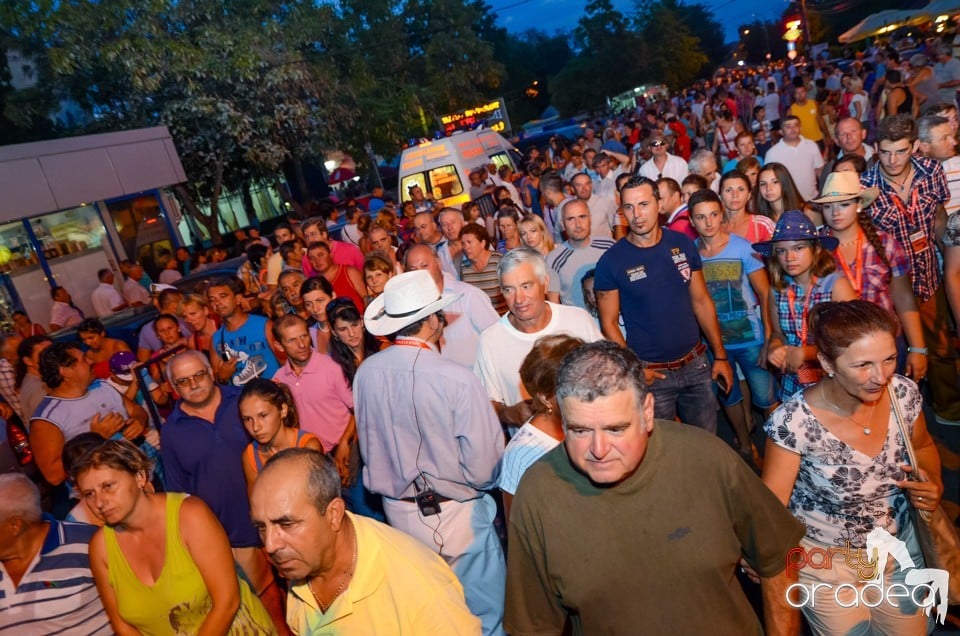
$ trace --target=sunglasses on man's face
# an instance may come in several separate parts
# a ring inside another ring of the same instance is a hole
[[[661,147],[666,146],[666,142],[661,140],[656,141],[650,143],[651,147]]]

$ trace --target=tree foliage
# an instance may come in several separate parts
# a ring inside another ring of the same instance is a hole
[[[602,106],[606,98],[643,83],[663,83],[674,89],[685,86],[712,69],[714,62],[722,59],[724,46],[722,28],[708,8],[701,4],[687,4],[674,0],[638,1],[632,14],[626,16],[615,10],[609,0],[591,0],[572,37],[577,53],[552,80],[551,89],[555,95],[555,105],[563,112],[569,114]]]
[[[325,148],[348,148],[362,161],[365,144],[393,153],[411,129],[426,134],[435,128],[438,115],[482,99],[498,87],[503,68],[492,59],[493,46],[477,34],[492,27],[487,6],[478,0],[346,0],[337,4],[292,0],[278,5],[260,0],[115,0],[54,2],[48,0],[5,6],[0,15],[17,42],[32,45],[50,64],[42,86],[67,93],[95,114],[95,123],[76,133],[124,129],[163,124],[170,128],[195,194],[210,202],[212,214],[199,219],[216,237],[216,204],[224,187],[240,189],[254,179],[269,178],[282,166],[321,156]]]

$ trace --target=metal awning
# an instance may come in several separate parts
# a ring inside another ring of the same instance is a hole
[[[165,126],[12,145],[0,146],[0,193],[0,223],[73,207],[99,200],[114,198],[183,182],[187,179],[169,131]]]

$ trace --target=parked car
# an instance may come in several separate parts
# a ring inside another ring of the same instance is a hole
[[[108,336],[125,341],[133,351],[137,350],[140,329],[159,315],[157,308],[152,304],[148,306],[143,306],[126,309],[100,319],[104,326]],[[208,265],[178,280],[174,285],[186,295],[204,288],[211,279],[225,275],[234,275],[246,259],[245,255]],[[79,341],[75,326],[55,331],[49,336],[56,341]]]

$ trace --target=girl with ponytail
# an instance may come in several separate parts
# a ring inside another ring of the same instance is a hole
[[[323,452],[319,439],[311,433],[300,430],[299,418],[293,396],[285,384],[256,377],[245,385],[238,401],[240,418],[248,434],[253,440],[244,451],[242,462],[249,494],[257,477],[267,460],[274,455],[289,448],[309,448]]]

